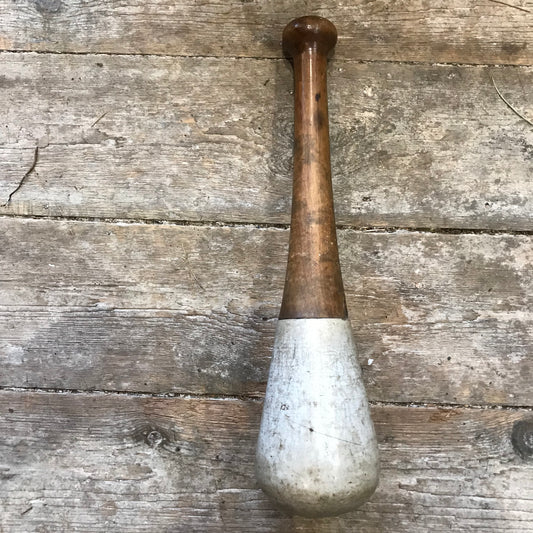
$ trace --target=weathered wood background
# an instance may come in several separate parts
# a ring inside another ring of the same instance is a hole
[[[428,531],[533,532],[533,0],[322,2],[319,9],[303,1],[126,0],[122,1],[0,0],[0,532],[306,532],[424,533]],[[349,308],[382,453],[382,483],[373,498],[358,511],[339,518],[319,520],[289,518],[276,511],[254,483],[253,456],[286,260],[291,183],[292,73],[278,46],[281,30],[292,16],[317,13],[334,20],[341,36],[329,72],[333,172],[341,256]]]

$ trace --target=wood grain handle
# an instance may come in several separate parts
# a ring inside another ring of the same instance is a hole
[[[320,17],[309,16],[296,19],[287,25],[283,33],[283,46],[286,53],[293,59],[295,87],[294,138],[294,173],[289,255],[284,292],[280,314],[280,319],[299,318],[345,318],[347,314],[337,245],[331,176],[328,115],[327,80],[327,55],[334,48],[337,38],[337,31],[331,22]]]

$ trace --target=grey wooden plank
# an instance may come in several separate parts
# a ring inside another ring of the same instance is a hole
[[[188,0],[176,2],[157,0],[148,4],[139,0],[128,0],[118,5],[99,0],[91,2],[60,2],[56,0],[23,1],[15,3],[2,0],[0,6],[2,17],[2,32],[0,45],[3,49],[85,53],[90,52],[130,54],[167,54],[174,55],[279,57],[281,32],[285,24],[294,17],[311,13],[329,17],[338,27],[340,38],[336,53],[339,57],[366,60],[531,64],[533,35],[531,24],[533,4],[530,0],[516,0],[512,2],[485,1],[474,4],[462,0],[425,2],[421,0],[393,2],[358,2],[352,0],[341,3],[329,0],[313,6],[304,0],[271,0],[259,3],[234,0],[225,2]]]
[[[285,271],[288,230],[271,228],[125,224],[4,218],[0,222],[0,352],[3,361],[0,385],[8,386],[213,394],[263,394]],[[341,231],[339,238],[347,301],[370,399],[383,401],[515,405],[532,405],[531,372],[533,280],[529,274],[533,253],[532,236]]]
[[[275,60],[76,56],[45,54],[1,54],[3,95],[0,108],[6,126],[0,129],[0,203],[5,203],[31,165],[35,147],[40,146],[37,165],[1,212],[35,215],[288,223],[290,207],[292,140],[292,76],[288,63]],[[533,95],[525,89],[533,83],[533,69],[349,63],[335,60],[330,69],[332,158],[338,222],[345,225],[372,226],[481,228],[532,230],[533,190],[533,129],[501,101],[490,79],[492,75],[503,96],[526,116],[533,117]]]
[[[530,433],[516,431],[517,423],[526,429],[533,419],[531,410],[515,410],[418,408],[379,406],[372,409],[380,446],[382,469],[380,486],[373,498],[358,511],[337,518],[317,520],[291,519],[276,511],[254,483],[253,460],[261,403],[248,401],[142,397],[97,394],[86,395],[4,392],[0,393],[0,476],[2,480],[0,527],[9,532],[59,531],[182,532],[347,532],[351,531],[404,533],[435,531],[524,532],[533,530],[533,463],[518,452]]]

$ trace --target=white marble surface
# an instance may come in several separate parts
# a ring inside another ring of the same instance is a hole
[[[376,488],[379,471],[377,444],[351,331],[350,321],[341,319],[314,318],[280,320],[277,327],[275,344],[264,405],[256,459],[256,473],[262,489],[290,513],[306,516],[328,516],[350,511],[368,499]]]

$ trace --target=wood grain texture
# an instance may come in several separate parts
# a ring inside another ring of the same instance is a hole
[[[25,387],[0,392],[0,533],[94,532],[415,533],[462,531],[485,533],[533,532],[533,416],[532,407],[533,283],[530,273],[533,256],[533,129],[501,100],[532,120],[533,0],[321,2],[319,8],[302,1],[122,1],[0,0],[0,51],[0,78],[0,388]],[[233,396],[263,396],[286,265],[290,204],[292,144],[292,71],[281,55],[281,29],[291,18],[306,13],[330,17],[339,29],[340,41],[329,69],[333,178],[341,255],[348,305],[383,456],[381,485],[373,500],[354,515],[319,521],[286,518],[275,510],[257,487],[251,469],[262,403]],[[349,226],[518,230],[524,235],[353,231]],[[476,404],[501,408],[399,407],[381,402]],[[198,394],[207,397],[164,397],[169,393]],[[59,218],[54,220],[20,219],[18,215]],[[152,223],[117,223],[118,219],[144,220]],[[30,388],[48,388],[56,393],[35,392]]]
[[[319,17],[306,16],[296,19],[287,25],[283,33],[283,47],[292,58],[294,73],[294,141],[292,202],[287,269],[279,319],[308,318],[347,318],[347,314],[337,242],[331,172],[327,83],[327,59],[337,40],[337,31],[329,20]]]
[[[341,3],[329,0],[312,7],[307,1],[271,0],[262,2],[231,0],[226,2],[185,0],[175,2],[156,0],[148,4],[139,0],[127,0],[116,6],[102,0],[90,2],[50,0],[25,0],[15,3],[9,0],[1,0],[2,25],[0,43],[2,49],[85,53],[94,52],[117,54],[153,54],[213,56],[280,57],[281,52],[279,44],[283,27],[293,18],[304,15],[320,15],[331,19],[339,29],[340,41],[337,53],[338,57],[367,60],[529,64],[533,62],[533,30],[531,25],[533,6],[532,0],[516,0],[505,2],[486,0],[474,3],[463,0],[426,2],[422,0],[385,2],[380,0],[360,2],[350,0]]]
[[[0,218],[0,352],[3,358],[0,385],[11,386],[214,394],[263,394],[286,267],[288,230],[280,229],[97,223]],[[341,230],[339,240],[347,302],[370,399],[385,401],[422,401],[485,404],[533,405],[531,354],[532,340],[533,281],[528,274],[533,257],[533,239],[527,236],[447,235],[412,232],[376,233]]]
[[[0,153],[0,204],[5,203],[31,165],[35,146],[41,146],[36,167],[2,212],[35,215],[288,223],[290,214],[293,134],[292,73],[287,61],[185,58],[72,56],[45,54],[1,54]],[[329,67],[332,164],[337,222],[344,225],[476,228],[532,230],[533,192],[533,129],[509,109],[494,90],[491,74],[503,95],[527,116],[533,117],[533,93],[525,89],[533,84],[533,69],[347,63],[335,60]]]
[[[318,520],[290,519],[277,512],[254,483],[253,462],[261,403],[247,401],[139,397],[112,395],[73,395],[5,392],[0,394],[1,460],[0,528],[11,533],[42,531],[201,532],[307,532],[424,533],[428,531],[531,532],[533,528],[533,463],[518,453],[520,443],[512,444],[515,424],[533,421],[532,411],[388,407],[374,407],[373,414],[380,444],[382,471],[381,484],[370,502],[357,511],[338,518]]]

